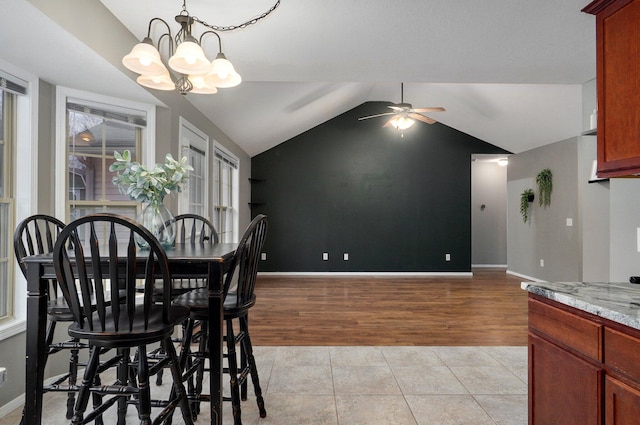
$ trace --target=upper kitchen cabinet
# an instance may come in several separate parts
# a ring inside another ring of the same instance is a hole
[[[582,10],[596,16],[598,121],[597,133],[598,147],[598,177],[614,177],[640,173],[640,0],[595,0]]]

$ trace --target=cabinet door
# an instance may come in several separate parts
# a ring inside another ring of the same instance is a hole
[[[599,425],[603,424],[602,395],[603,370],[596,366],[532,334],[529,334],[529,425]]]
[[[605,393],[606,399],[605,403],[606,421],[606,425],[634,425],[638,424],[640,416],[640,392],[633,388],[607,375],[605,386]]]
[[[596,0],[583,10],[596,15],[597,64],[598,120],[597,136],[598,140],[598,176],[603,177],[612,177],[632,174],[640,171],[640,97],[637,92],[640,88],[640,18],[640,0]]]

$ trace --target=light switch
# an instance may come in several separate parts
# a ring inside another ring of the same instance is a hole
[[[566,226],[573,226],[573,222],[572,218],[567,218],[566,221]]]

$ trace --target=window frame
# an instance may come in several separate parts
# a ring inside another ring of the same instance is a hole
[[[214,150],[213,160],[214,164],[212,173],[218,172],[217,163],[219,160],[217,156],[218,152],[236,165],[235,170],[232,174],[231,184],[232,210],[232,214],[233,224],[231,242],[237,242],[239,239],[239,197],[240,193],[239,189],[240,163],[239,158],[218,142],[214,141]],[[213,221],[219,234],[221,242],[224,241],[224,229],[218,228],[219,224],[215,219],[218,206],[219,187],[216,183],[216,176],[212,175],[212,180],[214,183],[212,186],[212,207],[214,220]]]
[[[211,211],[209,205],[210,180],[211,180],[209,148],[210,140],[209,136],[183,117],[179,116],[179,156],[178,160],[187,154],[186,150],[191,150],[191,145],[205,153],[204,154],[203,189],[203,209],[205,218],[210,219]],[[190,209],[191,201],[189,197],[190,193],[190,178],[186,186],[181,193],[179,199],[178,211],[181,214],[192,212]],[[193,140],[189,139],[187,145],[187,139],[186,135],[187,131],[196,135],[200,140]]]
[[[68,165],[67,136],[67,99],[84,102],[88,104],[97,103],[114,110],[121,108],[140,111],[146,114],[147,123],[141,134],[139,159],[141,163],[149,166],[155,164],[155,139],[156,123],[155,106],[127,100],[59,86],[56,90],[56,116],[55,159],[57,164],[65,164],[65,167],[56,167],[55,174],[55,216],[63,217],[63,221],[67,222],[69,217],[68,196],[68,176],[69,172]]]
[[[0,70],[15,77],[23,82],[26,88],[26,94],[16,96],[15,100],[16,116],[14,121],[15,125],[15,142],[12,148],[13,153],[12,158],[13,201],[12,216],[13,220],[10,224],[14,229],[19,221],[35,213],[37,203],[38,183],[37,151],[38,103],[39,81],[37,77],[0,59]],[[26,298],[27,288],[26,281],[21,273],[17,272],[17,263],[13,260],[10,265],[13,269],[13,279],[9,280],[13,284],[12,293],[12,314],[0,322],[0,342],[26,330]],[[9,255],[13,258],[13,233],[6,236],[10,238],[9,249]],[[14,166],[20,163],[20,167]]]

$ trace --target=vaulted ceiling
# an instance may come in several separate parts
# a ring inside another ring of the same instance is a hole
[[[432,116],[444,124],[516,153],[577,135],[582,129],[582,84],[595,78],[595,18],[579,11],[588,3],[584,0],[551,0],[540,2],[525,0],[350,0],[283,0],[269,16],[243,29],[221,33],[223,50],[244,79],[239,87],[220,90],[216,95],[187,95],[187,99],[252,157],[366,101],[400,102],[400,82],[405,82],[404,100],[416,106],[443,106],[448,110]],[[162,104],[153,93],[134,84],[135,75],[122,67],[113,57],[100,56],[85,43],[84,37],[92,37],[92,21],[103,17],[82,11],[86,6],[77,0],[0,0],[1,10],[12,12],[0,14],[0,58],[53,84],[92,91],[133,100]],[[100,36],[113,43],[118,58],[127,53],[135,41],[145,37],[150,18],[161,17],[178,29],[173,19],[182,9],[182,0],[101,0],[102,6],[123,24]],[[221,26],[240,24],[268,10],[277,0],[187,0],[187,11],[210,24]],[[71,14],[77,28],[62,27],[50,15]],[[204,44],[205,52],[213,58],[218,46],[212,41]],[[193,31],[200,34],[205,28],[196,26]]]

